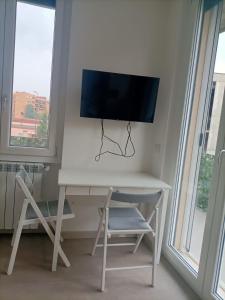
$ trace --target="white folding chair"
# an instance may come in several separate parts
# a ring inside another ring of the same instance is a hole
[[[20,167],[20,170],[16,174],[16,181],[25,195],[25,198],[23,202],[20,216],[17,228],[14,229],[14,231],[11,246],[12,244],[12,250],[8,268],[7,273],[8,275],[12,274],[13,269],[23,226],[34,224],[41,224],[45,230],[53,244],[54,242],[54,232],[50,229],[49,224],[53,225],[55,221],[56,223],[57,213],[58,201],[42,201],[36,202],[32,195],[33,187],[32,181],[29,175],[24,168],[25,167]],[[74,217],[74,214],[71,209],[68,202],[65,200],[63,219],[70,219]],[[67,267],[71,266],[60,245],[59,250],[59,255],[61,256],[62,260]]]
[[[146,268],[152,267],[152,287],[155,283],[157,250],[158,232],[158,210],[163,194],[162,190],[156,193],[148,194],[129,194],[117,192],[113,192],[113,188],[110,188],[105,207],[99,210],[100,214],[100,221],[95,242],[93,247],[92,254],[93,256],[95,253],[96,247],[104,247],[102,271],[101,291],[104,291],[105,287],[105,280],[106,272],[110,271]],[[145,234],[151,232],[154,240],[153,255],[152,264],[138,266],[120,267],[111,268],[106,266],[107,247],[112,246],[134,246],[133,253],[136,252],[144,235]],[[142,215],[138,207],[109,207],[111,200],[119,202],[128,202],[128,203],[140,205],[144,203],[151,204],[152,209],[151,210],[146,218]],[[135,243],[108,243],[108,238],[114,235],[128,235],[130,234],[137,234],[137,239]],[[101,232],[104,226],[104,235],[103,244],[98,244]],[[154,230],[151,225],[154,215],[155,217],[155,223]]]

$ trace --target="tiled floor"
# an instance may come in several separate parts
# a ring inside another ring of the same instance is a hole
[[[2,235],[0,238],[0,299],[3,300],[50,300],[52,299],[57,300],[61,299],[70,300],[93,300],[97,299],[126,300],[160,300],[166,299],[173,300],[195,300],[199,299],[164,259],[157,268],[157,280],[155,288],[150,288],[151,273],[148,269],[127,271],[111,272],[107,274],[106,281],[106,290],[103,294],[98,289],[100,285],[102,249],[97,249],[96,256],[90,257],[90,252],[93,241],[89,239],[73,240],[64,240],[63,247],[71,262],[72,266],[69,269],[59,265],[57,272],[50,272],[52,251],[52,246],[46,236],[37,235],[26,235],[22,237],[14,271],[10,277],[5,274],[10,252],[10,237]],[[136,254],[132,255],[127,247],[116,248],[116,247],[110,248],[108,257],[111,265],[116,266],[134,264],[145,264],[150,261],[149,251],[143,244]]]

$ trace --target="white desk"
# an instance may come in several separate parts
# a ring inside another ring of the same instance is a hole
[[[60,189],[56,227],[54,248],[52,266],[52,271],[56,270],[58,254],[58,250],[60,239],[64,201],[66,195],[78,194],[77,189],[82,189],[82,193],[85,194],[90,195],[90,189],[93,189],[93,194],[98,195],[107,194],[108,188],[112,187],[121,191],[134,192],[140,191],[147,192],[161,189],[164,190],[164,199],[163,199],[160,211],[159,237],[158,244],[158,262],[160,259],[161,249],[164,229],[166,212],[167,207],[168,193],[170,189],[170,186],[158,179],[146,173],[118,172],[95,171],[89,170],[61,169],[59,172],[58,182]]]

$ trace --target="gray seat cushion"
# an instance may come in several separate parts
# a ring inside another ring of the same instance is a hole
[[[141,214],[137,208],[130,208],[124,207],[118,208],[120,207],[117,207],[113,208],[109,208],[109,230],[150,230],[150,226],[149,225]]]
[[[56,217],[57,215],[58,201],[56,200],[52,201],[42,201],[36,202],[37,205],[45,218],[50,217]],[[32,206],[29,203],[26,214],[26,219],[30,220],[32,219],[36,219],[38,218]],[[63,215],[65,215],[72,214],[72,213],[71,209],[67,200],[65,200],[64,205],[64,210]]]
[[[57,216],[58,202],[57,200],[53,201],[50,201],[48,202],[50,214],[52,216]],[[72,211],[67,200],[65,200],[64,204],[64,208],[63,215],[72,214]]]
[[[49,217],[49,215],[48,206],[46,201],[39,201],[41,202],[36,202],[37,205],[42,213],[42,214],[45,218]],[[37,219],[37,216],[32,206],[29,203],[26,213],[26,219],[30,220],[31,219]]]

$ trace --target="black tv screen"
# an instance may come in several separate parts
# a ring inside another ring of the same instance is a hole
[[[90,70],[83,70],[82,79],[81,105],[80,114],[81,117],[132,121],[153,123],[154,118],[159,82],[159,78],[114,73]]]

